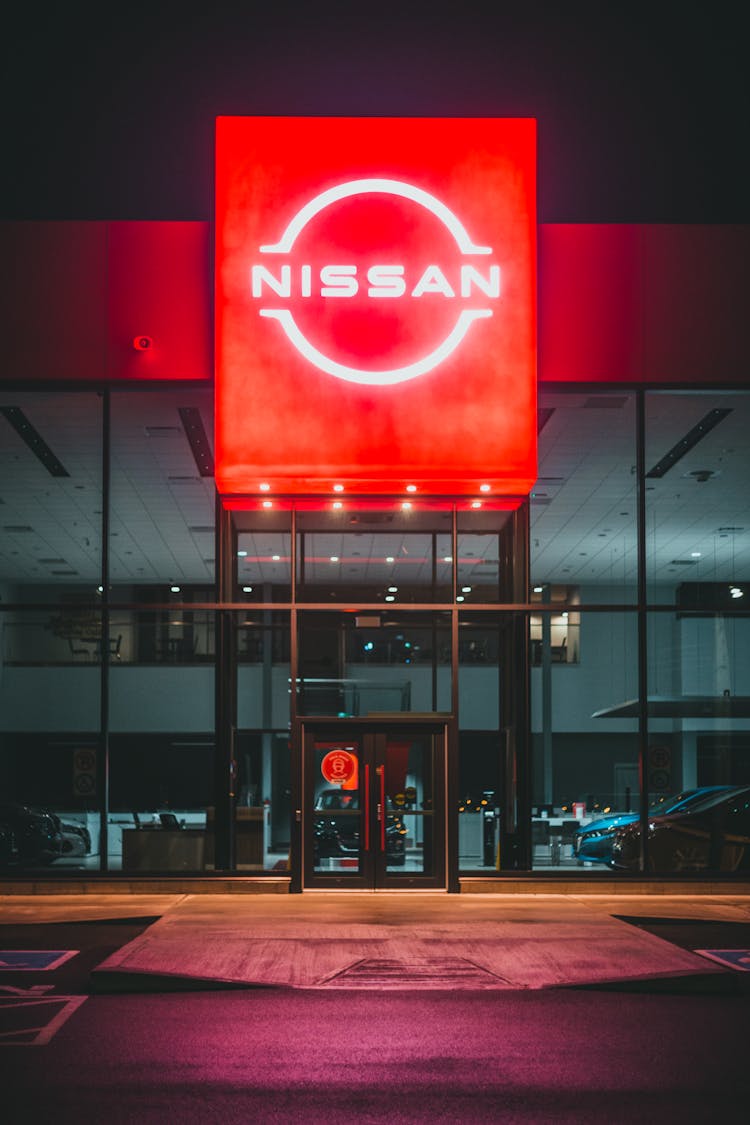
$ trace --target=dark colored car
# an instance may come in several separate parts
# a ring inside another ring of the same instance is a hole
[[[64,842],[59,820],[52,814],[44,810],[14,803],[1,803],[0,808],[0,854],[4,866],[15,864],[23,866],[46,865],[51,863],[63,854]]]
[[[616,830],[639,821],[639,813],[630,812],[610,815],[599,818],[592,823],[581,827],[576,831],[573,844],[575,858],[580,862],[593,862],[609,864],[612,857],[612,847]],[[726,793],[733,787],[725,786],[708,786],[681,792],[676,795],[655,800],[651,805],[649,815],[667,815],[690,807],[717,793]]]
[[[689,873],[750,871],[750,787],[745,786],[718,793],[684,811],[670,815],[653,817],[649,823],[648,852],[648,870],[659,873]],[[640,822],[616,830],[612,848],[612,868],[636,873],[639,869],[640,845]]]
[[[91,838],[89,830],[83,825],[74,824],[62,822],[52,814],[57,821],[62,837],[62,855],[66,857],[81,857],[91,854]]]
[[[356,856],[360,853],[360,835],[359,798],[357,792],[338,789],[328,789],[320,793],[315,802],[316,816],[314,830],[316,863],[321,858]],[[405,838],[407,833],[402,821],[397,815],[388,814],[386,820],[386,856],[388,865],[405,865]]]

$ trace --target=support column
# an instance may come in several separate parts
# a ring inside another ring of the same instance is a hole
[[[237,770],[235,754],[236,706],[236,671],[235,632],[232,611],[220,609],[216,613],[215,722],[216,737],[214,787],[215,812],[214,825],[214,850],[216,871],[231,871],[236,867],[235,846],[235,817]],[[224,509],[220,497],[216,497],[216,568],[218,601],[222,603],[232,600],[234,559],[231,514]]]

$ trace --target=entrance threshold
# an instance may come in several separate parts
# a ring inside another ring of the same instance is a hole
[[[420,895],[448,895],[447,889],[439,887],[391,887],[386,888],[346,887],[340,888],[320,887],[309,887],[303,889],[302,894],[307,895],[323,894],[334,895],[405,895],[409,896]]]

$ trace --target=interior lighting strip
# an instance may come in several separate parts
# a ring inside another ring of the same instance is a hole
[[[16,406],[4,406],[0,408],[1,413],[51,475],[55,477],[67,477],[71,476],[20,408]]]
[[[660,459],[646,475],[647,478],[661,478],[684,456],[717,425],[728,415],[733,412],[731,408],[717,408],[708,412],[700,422],[695,426]]]
[[[181,407],[178,412],[198,470],[202,477],[213,477],[215,472],[214,460],[207,434],[199,410],[193,407]]]

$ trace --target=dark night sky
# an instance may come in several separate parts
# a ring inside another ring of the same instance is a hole
[[[396,3],[251,1],[232,4],[31,4],[3,23],[2,122],[5,156],[0,197],[1,219],[207,219],[211,216],[213,123],[216,114],[283,114],[530,115],[539,121],[539,219],[546,222],[750,222],[748,61],[740,5],[728,3],[546,3],[456,1],[450,5],[409,0]]]

